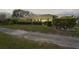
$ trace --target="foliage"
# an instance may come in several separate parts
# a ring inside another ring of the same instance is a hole
[[[5,20],[6,22],[6,15],[7,14],[4,13],[0,14],[0,21],[2,24]]]
[[[47,26],[52,26],[52,22],[51,21],[47,21]]]
[[[60,28],[67,29],[71,29],[73,26],[74,28],[74,26],[76,23],[76,18],[71,16],[65,16],[60,18],[54,19],[53,23],[54,21],[54,25],[56,26],[56,28],[62,29]]]
[[[28,15],[32,15],[33,14],[29,11],[27,11],[19,9],[15,9],[13,12],[12,16],[15,17],[24,17]]]

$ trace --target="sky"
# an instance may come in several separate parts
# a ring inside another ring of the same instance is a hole
[[[75,14],[79,13],[79,10],[77,9],[24,9],[32,12],[35,14],[52,14],[56,15],[59,14],[57,15],[63,14],[67,14],[72,13],[70,14]],[[12,14],[13,10],[14,9],[0,9],[0,12],[7,12]]]

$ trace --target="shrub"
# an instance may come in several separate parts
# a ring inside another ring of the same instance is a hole
[[[76,18],[69,16],[63,16],[65,17],[58,18],[53,20],[53,22],[54,26],[55,26],[60,29],[62,28],[65,29],[70,29],[74,27],[76,23]]]

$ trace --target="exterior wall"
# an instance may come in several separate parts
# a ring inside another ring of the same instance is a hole
[[[32,17],[33,21],[37,21],[41,22],[52,21],[53,19],[53,17],[51,16],[34,16],[36,17]]]
[[[26,16],[26,17],[18,19],[18,21],[23,22],[43,22],[52,21],[53,19],[53,17],[51,16]]]

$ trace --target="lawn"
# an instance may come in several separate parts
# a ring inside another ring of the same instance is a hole
[[[16,24],[12,25],[1,25],[1,27],[10,28],[14,29],[18,29],[30,31],[35,31],[44,32],[48,32],[50,30],[47,26],[35,25],[21,25]]]
[[[79,25],[77,25],[74,27],[75,31],[73,32],[74,36],[79,37]]]
[[[42,43],[33,41],[26,39],[21,38],[17,38],[13,36],[8,35],[4,33],[0,32],[0,48],[3,49],[26,49],[24,48],[32,49],[36,49],[41,48],[39,49],[43,48],[41,49],[46,48],[55,48],[53,49],[57,48],[55,49],[65,48],[60,46],[59,46],[55,44],[48,43],[44,42]]]
[[[13,29],[17,29],[29,31],[38,32],[46,33],[57,34],[61,35],[72,36],[72,32],[62,31],[58,30],[53,27],[44,26],[40,25],[22,25],[18,24],[15,24],[11,25],[0,25],[0,27],[10,28]]]

